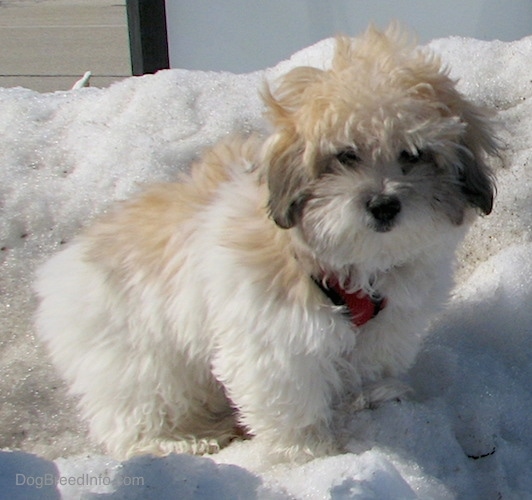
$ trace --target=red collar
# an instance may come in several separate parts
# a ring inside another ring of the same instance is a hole
[[[328,279],[325,283],[313,277],[314,281],[321,290],[331,301],[335,305],[344,307],[353,324],[358,327],[362,326],[377,315],[386,305],[386,299],[378,294],[370,295],[361,290],[351,293],[347,292],[335,279]]]

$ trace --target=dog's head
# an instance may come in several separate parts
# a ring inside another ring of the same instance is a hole
[[[275,90],[265,90],[264,97],[275,131],[265,145],[264,158],[269,191],[269,211],[276,224],[283,228],[298,227],[306,240],[314,248],[335,252],[335,245],[352,249],[355,238],[382,242],[392,234],[414,232],[413,226],[431,226],[438,232],[441,225],[461,226],[470,207],[489,215],[492,209],[494,192],[493,176],[482,158],[496,151],[496,144],[488,121],[482,111],[462,97],[436,57],[411,45],[398,28],[392,27],[383,33],[371,28],[359,39],[338,38],[331,68],[326,71],[309,67],[297,67],[284,76]]]

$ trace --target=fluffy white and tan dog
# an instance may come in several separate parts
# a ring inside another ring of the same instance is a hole
[[[272,127],[271,136],[227,140],[208,151],[182,182],[154,186],[136,198],[122,204],[40,268],[36,287],[40,300],[36,323],[55,363],[77,395],[93,436],[118,458],[137,453],[210,452],[245,434],[268,443],[273,451],[292,455],[327,453],[336,450],[332,422],[335,408],[352,400],[356,409],[399,396],[404,387],[392,379],[412,365],[430,318],[444,305],[452,284],[454,252],[477,211],[489,214],[493,204],[494,179],[482,156],[495,153],[496,145],[484,113],[462,97],[436,57],[407,43],[398,29],[383,33],[371,28],[359,39],[338,38],[330,70],[299,66],[284,76],[276,87],[263,92]]]

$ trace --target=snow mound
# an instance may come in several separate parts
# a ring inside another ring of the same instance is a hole
[[[433,323],[431,334],[406,380],[415,390],[412,399],[345,416],[350,434],[349,453],[297,465],[268,463],[265,452],[254,441],[236,442],[213,457],[170,456],[165,458],[140,457],[121,463],[104,456],[87,439],[72,402],[32,331],[33,299],[30,288],[35,268],[113,202],[127,197],[149,182],[174,180],[204,148],[227,134],[264,128],[258,94],[265,79],[272,80],[295,65],[327,66],[334,42],[328,39],[304,50],[271,69],[246,75],[173,70],[120,82],[107,89],[88,88],[44,95],[24,89],[0,89],[0,164],[3,168],[0,189],[0,370],[0,449],[0,496],[7,498],[206,498],[348,498],[371,499],[532,498],[532,392],[529,387],[532,376],[532,172],[530,162],[532,151],[532,37],[509,43],[450,38],[431,42],[430,48],[439,53],[466,96],[493,109],[503,150],[497,164],[498,192],[494,213],[476,223],[463,247],[456,291],[445,313]]]

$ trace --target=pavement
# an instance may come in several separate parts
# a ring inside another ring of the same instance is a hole
[[[105,87],[118,80],[131,76],[131,68],[125,0],[0,0],[0,87],[16,87],[20,86],[41,92],[50,92],[70,89],[87,71],[91,71],[90,86]]]

